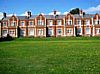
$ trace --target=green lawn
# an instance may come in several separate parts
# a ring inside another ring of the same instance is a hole
[[[0,42],[0,74],[100,74],[100,37],[69,37],[65,38],[20,38],[10,41],[8,41]]]

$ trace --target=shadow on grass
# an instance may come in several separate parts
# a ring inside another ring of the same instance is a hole
[[[11,37],[8,33],[7,36],[8,37],[2,37],[0,38],[0,42],[7,41],[11,41],[15,39],[16,38]]]

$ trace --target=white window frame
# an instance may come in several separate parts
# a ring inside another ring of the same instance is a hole
[[[7,35],[7,30],[2,30],[2,36],[6,37]],[[6,31],[6,33],[3,32]]]
[[[77,34],[81,35],[82,33],[82,28],[78,28],[77,31]],[[79,33],[78,31],[79,29],[80,31]]]
[[[48,23],[51,27],[53,24],[53,20],[48,20]]]
[[[39,19],[41,20],[38,20],[38,25],[43,25],[43,20]]]
[[[15,31],[14,30],[10,30],[9,33],[9,35],[13,36],[14,34],[15,36]]]
[[[100,34],[100,28],[96,28],[96,34]]]
[[[34,29],[30,29],[29,32],[29,36],[34,36]]]
[[[20,22],[21,26],[25,26],[25,21],[22,21]]]
[[[71,25],[72,25],[72,20],[70,19],[66,21],[66,24]]]
[[[11,21],[11,26],[16,26],[16,21]]]
[[[62,20],[57,20],[57,24],[60,25],[62,24]]]
[[[3,22],[3,25],[4,27],[7,26],[7,22]],[[5,25],[4,26],[4,24],[5,24]]]
[[[67,34],[72,35],[73,33],[73,29],[71,28],[69,28],[66,30]]]
[[[81,25],[81,20],[79,18],[77,21],[78,26],[79,25]]]
[[[29,21],[29,26],[33,26],[34,25],[33,22],[34,21]],[[32,24],[30,24],[31,22]]]
[[[62,30],[61,28],[58,28],[57,31],[57,35],[62,35]],[[60,30],[61,32],[60,34],[58,30]]]
[[[38,36],[43,36],[43,29],[38,29]]]
[[[25,36],[25,30],[20,30],[20,34],[21,36]]]
[[[94,24],[97,25],[98,24],[98,20],[94,20]]]
[[[85,23],[86,21],[86,25],[90,25],[90,20],[88,19],[86,19]]]
[[[85,30],[86,34],[90,34],[90,28],[88,27],[87,26]],[[87,31],[88,28],[88,33]]]
[[[48,29],[48,33],[50,36],[53,35],[53,29],[49,28],[51,29]]]

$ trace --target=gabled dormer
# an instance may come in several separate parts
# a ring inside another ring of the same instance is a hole
[[[13,15],[9,18],[8,23],[9,28],[10,27],[14,27],[18,26],[18,18],[14,15]]]
[[[100,25],[100,16],[97,12],[93,18],[94,25]]]
[[[68,13],[69,14],[65,15],[65,25],[69,25],[70,26],[74,24],[74,16],[72,14]]]
[[[42,26],[46,25],[46,19],[44,15],[40,14],[35,18],[36,25],[38,26]]]

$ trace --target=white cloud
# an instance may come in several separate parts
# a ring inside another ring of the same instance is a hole
[[[95,13],[100,12],[100,5],[99,5],[95,7],[91,7],[87,9],[83,10],[84,11],[87,13]]]
[[[61,13],[62,12],[58,12],[57,10],[56,14],[60,15]],[[54,12],[50,12],[49,15],[54,15]]]
[[[19,15],[22,16],[27,16],[27,10],[25,13]]]
[[[0,20],[3,18],[3,14],[4,13],[0,12]]]
[[[17,16],[15,15],[17,14],[7,14],[8,18],[9,17],[13,15]]]
[[[65,15],[69,13],[70,12],[65,11],[67,12],[62,13]]]

